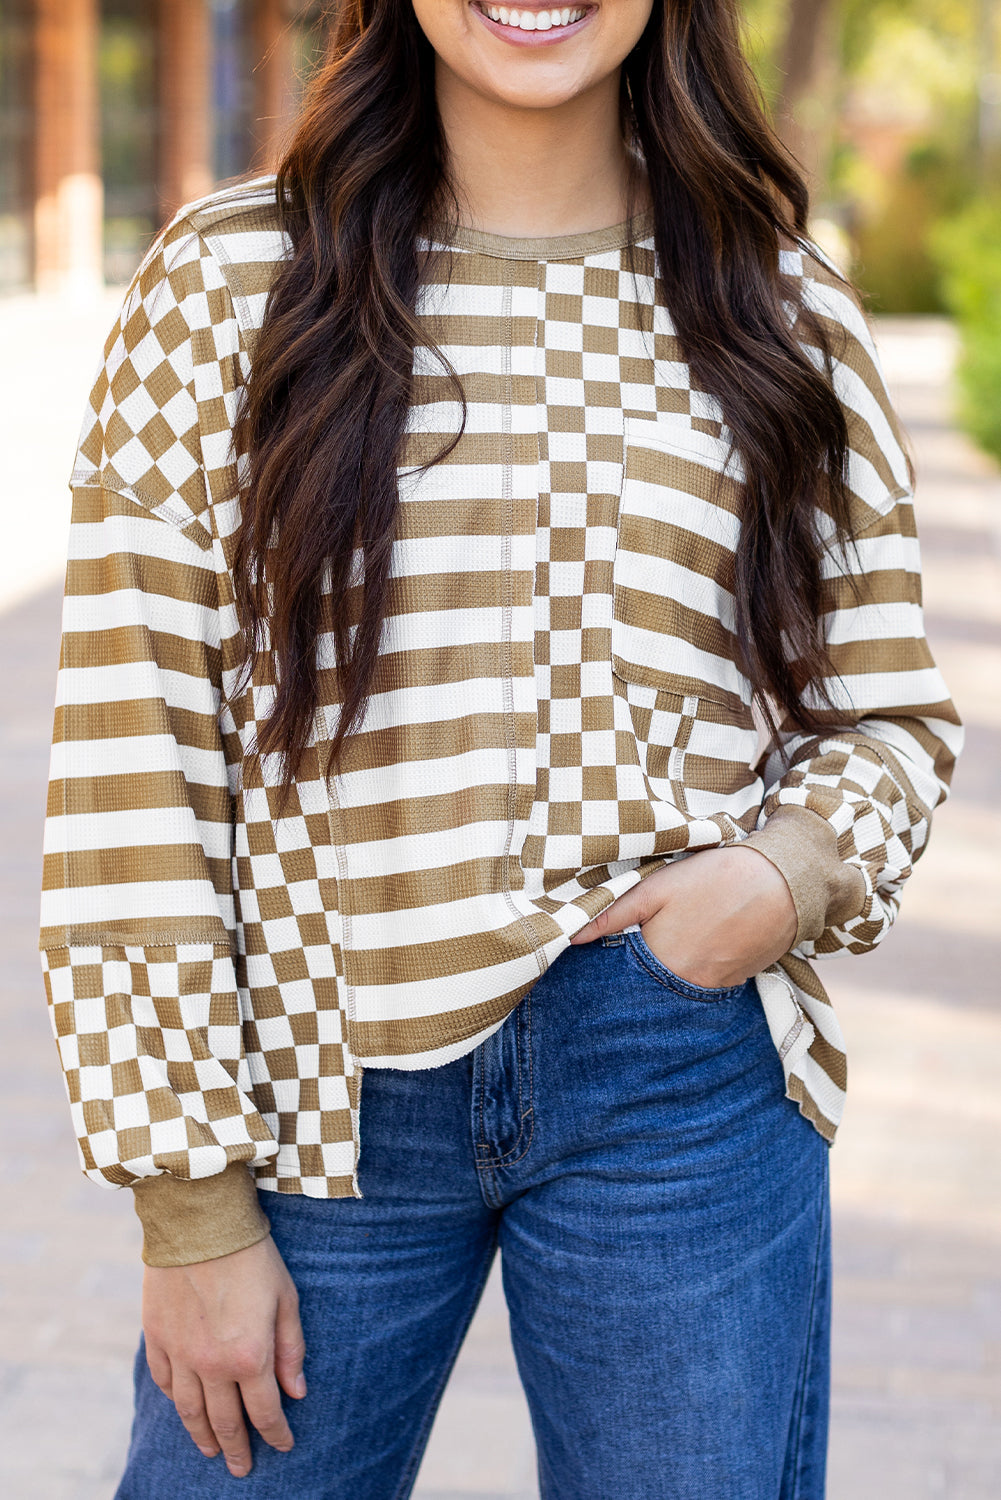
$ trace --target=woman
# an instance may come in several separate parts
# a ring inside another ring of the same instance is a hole
[[[431,0],[371,0],[337,8],[333,45],[278,178],[216,194],[179,215],[149,255],[112,334],[79,452],[48,849],[43,946],[52,1010],[87,1172],[134,1189],[147,1260],[136,1422],[121,1497],[251,1495],[385,1499],[409,1494],[435,1408],[498,1244],[546,1497],[820,1497],[824,1488],[829,1302],[826,1153],[844,1098],[842,1037],[809,957],[872,947],[888,926],[958,750],[957,720],[923,638],[907,459],[851,292],[804,242],[804,186],[766,128],[740,57],[733,0],[596,0],[562,11]]]

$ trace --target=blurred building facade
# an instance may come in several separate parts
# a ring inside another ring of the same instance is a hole
[[[0,292],[33,287],[45,292],[90,292],[103,283],[127,280],[156,229],[182,203],[207,192],[216,183],[272,164],[293,115],[303,79],[321,51],[323,25],[321,0],[0,0]]]

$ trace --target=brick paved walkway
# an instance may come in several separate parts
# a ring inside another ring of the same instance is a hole
[[[939,815],[930,858],[913,879],[899,929],[877,955],[830,964],[825,971],[849,1033],[852,1067],[848,1118],[834,1156],[837,1298],[830,1500],[996,1500],[1001,1462],[1001,1168],[997,1148],[1001,1098],[992,1078],[1001,1060],[998,966],[1001,929],[1001,484],[951,428],[945,412],[951,340],[945,325],[915,320],[881,325],[886,362],[918,453],[930,630],[937,653],[969,724],[970,743],[953,802]],[[24,301],[0,304],[0,344],[23,350],[0,380],[0,407],[12,410],[22,442],[1,500],[6,548],[0,559],[0,647],[8,674],[0,731],[0,800],[4,831],[0,868],[0,926],[6,958],[0,995],[5,1042],[0,1061],[0,1175],[5,1197],[0,1232],[0,1493],[12,1500],[110,1500],[127,1435],[129,1368],[139,1313],[138,1232],[127,1196],[101,1192],[79,1177],[34,954],[41,817],[58,627],[58,573],[66,515],[61,489],[86,384],[112,305],[67,319],[52,306]],[[503,1301],[493,1278],[445,1398],[416,1491],[418,1500],[534,1500],[530,1430],[506,1335]],[[36,350],[59,348],[57,369],[44,369]]]

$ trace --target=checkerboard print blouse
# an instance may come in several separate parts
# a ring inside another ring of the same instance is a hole
[[[805,250],[784,253],[784,271],[833,333],[836,385],[849,421],[856,546],[827,553],[825,606],[837,678],[827,734],[790,733],[760,753],[750,685],[734,658],[733,556],[740,525],[741,471],[714,400],[696,389],[657,292],[649,222],[558,240],[514,241],[464,231],[431,263],[420,312],[461,379],[469,406],[463,436],[444,462],[421,469],[459,425],[459,408],[438,363],[418,349],[390,606],[375,694],[331,784],[320,773],[338,705],[325,700],[290,804],[278,815],[273,764],[243,781],[243,756],[272,701],[265,671],[243,691],[231,571],[241,469],[230,435],[282,242],[275,225],[271,179],[214,195],[178,218],[147,257],[108,342],[78,451],[47,835],[42,944],[51,1011],[86,1172],[103,1183],[135,1185],[147,1225],[147,1254],[163,1263],[225,1252],[261,1235],[253,1185],[316,1196],[355,1194],[362,1068],[431,1068],[470,1050],[492,1032],[585,923],[663,860],[750,837],[787,877],[801,921],[795,951],[756,980],[793,1099],[828,1139],[842,1111],[845,1069],[841,1031],[809,959],[873,946],[887,929],[958,750],[957,718],[923,639],[918,556],[905,460],[863,318],[840,282]]]

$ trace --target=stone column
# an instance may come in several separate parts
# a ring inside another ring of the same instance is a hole
[[[208,0],[159,0],[161,148],[159,187],[162,215],[169,218],[181,205],[210,192],[213,185],[211,79],[212,55],[211,15]]]
[[[274,169],[289,135],[296,105],[294,16],[298,6],[288,0],[253,0],[254,97],[254,132],[256,145],[255,166],[264,172]]]
[[[35,280],[39,291],[88,298],[103,285],[103,193],[100,169],[100,123],[97,76],[99,0],[36,0]]]

